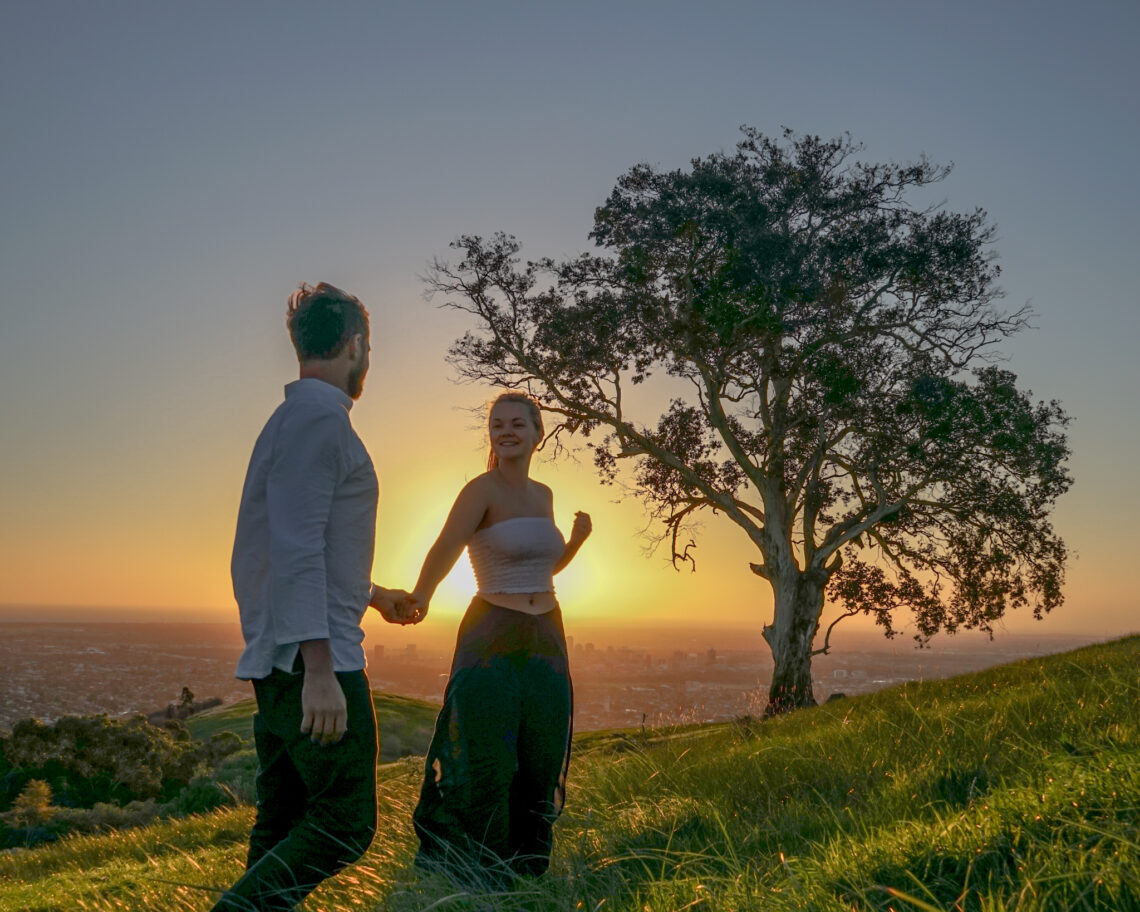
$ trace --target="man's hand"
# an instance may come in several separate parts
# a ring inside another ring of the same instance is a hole
[[[300,731],[309,735],[313,743],[326,744],[338,742],[342,739],[347,729],[347,709],[345,696],[333,669],[329,640],[313,640],[300,643],[304,669],[304,677],[302,687],[302,718]]]
[[[399,603],[391,600],[385,600],[375,606],[385,621],[389,623],[404,625],[406,621],[400,612]]]
[[[309,734],[313,743],[326,744],[340,742],[347,729],[347,710],[345,697],[339,682],[331,671],[327,673],[313,673],[306,670],[302,690],[302,715],[301,732]]]
[[[377,610],[386,622],[404,625],[409,623],[401,607],[408,594],[404,589],[388,589],[374,585],[369,605]]]

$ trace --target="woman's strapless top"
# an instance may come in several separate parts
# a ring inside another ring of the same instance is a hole
[[[565,542],[553,519],[546,517],[515,517],[498,522],[475,532],[468,543],[468,551],[480,594],[553,592],[553,568],[564,552]]]

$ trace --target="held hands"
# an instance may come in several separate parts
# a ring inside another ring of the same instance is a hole
[[[430,598],[414,592],[405,595],[398,608],[404,618],[403,624],[418,624],[427,616]]]
[[[404,599],[408,596],[407,591],[400,589],[388,589],[378,586],[374,586],[369,606],[375,608],[387,622],[402,625],[408,623],[404,612],[401,607]]]
[[[386,589],[375,585],[369,606],[377,609],[386,622],[403,625],[419,623],[427,615],[427,600],[422,600],[402,589]]]

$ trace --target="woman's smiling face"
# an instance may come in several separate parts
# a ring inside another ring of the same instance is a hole
[[[501,460],[533,453],[540,441],[539,432],[531,419],[527,406],[523,403],[511,401],[504,401],[496,404],[491,412],[489,420],[489,433],[491,445],[497,457]]]

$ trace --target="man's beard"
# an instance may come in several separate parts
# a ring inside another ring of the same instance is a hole
[[[353,367],[348,374],[346,380],[346,391],[350,397],[355,400],[361,396],[365,375],[367,371],[363,365],[359,365]]]

